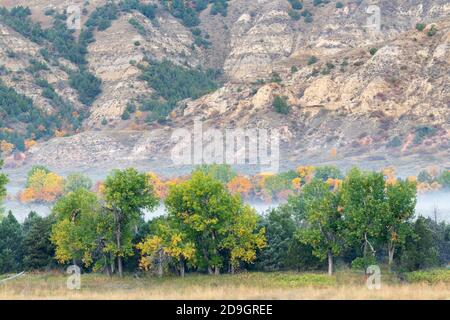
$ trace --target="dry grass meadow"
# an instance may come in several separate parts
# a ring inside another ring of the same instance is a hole
[[[369,290],[365,283],[364,275],[348,272],[340,272],[331,278],[324,274],[310,273],[246,273],[235,275],[208,276],[204,275],[188,275],[184,279],[173,277],[158,278],[147,276],[136,278],[129,276],[122,279],[92,274],[81,275],[81,290],[68,290],[66,284],[67,276],[61,272],[26,274],[19,278],[0,283],[0,299],[114,299],[162,299],[166,300],[177,299],[277,299],[393,299],[450,299],[450,270],[440,270],[440,278],[431,277],[427,274],[422,274],[408,282],[391,275],[382,277],[382,285],[380,290]]]

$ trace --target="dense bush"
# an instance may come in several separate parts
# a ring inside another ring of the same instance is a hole
[[[270,211],[261,218],[260,225],[266,229],[267,246],[261,252],[256,263],[257,269],[267,271],[295,270],[299,271],[304,270],[315,270],[320,268],[324,265],[320,260],[312,255],[312,248],[297,241],[294,236],[298,226],[298,215],[300,212],[296,206],[287,206],[282,208]]]
[[[299,10],[303,9],[303,4],[298,0],[289,0],[289,2],[294,10]]]
[[[205,71],[199,68],[194,69],[177,65],[167,60],[160,62],[152,61],[149,67],[144,69],[140,78],[146,81],[156,92],[156,99],[150,100],[144,108],[148,110],[155,110],[155,107],[162,107],[165,109],[173,109],[179,101],[189,98],[195,99],[215,90],[218,86],[217,81],[219,73],[214,70],[209,70]],[[158,98],[164,99],[164,102],[158,103],[156,102]]]
[[[274,100],[273,101],[273,106],[276,112],[282,114],[288,114],[290,110],[290,107],[287,102],[286,99],[280,96],[275,96]]]
[[[432,269],[430,270],[425,270],[410,272],[405,274],[405,277],[408,282],[425,282],[430,284],[443,283],[450,283],[450,269]]]
[[[390,148],[396,148],[401,146],[402,145],[402,141],[401,141],[400,137],[396,136],[387,143],[387,147]]]
[[[318,58],[314,56],[312,56],[308,58],[308,65],[310,65],[315,64],[318,60]]]
[[[86,105],[90,105],[94,102],[96,98],[101,92],[101,80],[93,74],[86,70],[82,70],[78,72],[71,72],[69,76],[69,82],[72,87],[78,91],[79,100]]]
[[[436,128],[427,126],[420,126],[416,128],[415,132],[414,141],[413,139],[414,144],[418,145],[422,143],[425,138],[430,137],[436,134],[437,130]]]
[[[422,23],[417,23],[416,25],[416,29],[421,32],[426,28],[426,24]]]
[[[413,223],[412,228],[413,232],[409,234],[405,242],[405,246],[400,253],[400,258],[397,267],[403,271],[411,271],[439,266],[439,255],[438,246],[433,238],[433,234],[430,228],[431,220],[420,217]]]
[[[301,14],[296,11],[291,9],[291,10],[288,11],[288,14],[292,19],[297,21],[301,19]]]
[[[227,16],[228,0],[210,0],[210,1],[212,4],[210,13],[213,15],[221,14],[223,17]]]

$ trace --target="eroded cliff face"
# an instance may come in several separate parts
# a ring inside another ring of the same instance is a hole
[[[380,166],[395,161],[401,164],[432,162],[448,165],[450,91],[449,87],[450,45],[450,5],[444,0],[422,1],[342,1],[343,7],[338,9],[334,2],[315,7],[311,1],[303,1],[304,7],[313,14],[312,22],[296,21],[289,16],[290,4],[285,0],[231,0],[227,16],[211,16],[208,9],[200,14],[202,32],[209,35],[210,46],[206,48],[195,46],[192,32],[164,9],[157,10],[156,19],[151,21],[138,12],[122,14],[107,30],[94,32],[96,41],[88,45],[88,69],[102,79],[102,92],[90,108],[90,115],[84,124],[84,132],[71,137],[58,138],[39,144],[30,150],[28,161],[56,166],[91,165],[122,160],[131,164],[135,161],[166,159],[163,165],[169,165],[170,135],[175,128],[192,126],[194,119],[203,119],[205,127],[228,128],[277,127],[282,133],[282,159],[287,163],[306,161],[347,163],[346,158],[361,162],[370,160]],[[151,95],[154,90],[139,78],[140,70],[136,67],[149,59],[160,60],[167,59],[179,64],[223,69],[223,85],[217,91],[194,100],[183,101],[164,125],[139,126],[130,131],[131,121],[121,121],[121,116],[128,102]],[[0,29],[9,35],[0,37],[0,60],[12,72],[0,77],[11,87],[32,98],[36,105],[48,110],[53,108],[41,95],[29,74],[19,72],[28,66],[30,58],[39,56],[39,46],[0,24]],[[81,109],[76,93],[67,84],[67,73],[59,66],[51,66],[45,74],[48,81],[57,85],[57,91]],[[60,5],[58,1],[2,1],[7,6],[21,4],[33,7],[33,19],[49,24],[43,10]],[[381,32],[377,33],[367,27],[367,7],[374,3],[380,8]],[[435,128],[435,133],[418,146],[412,142],[417,127],[423,125]],[[285,97],[291,109],[288,115],[276,113],[272,104],[276,96]],[[146,29],[139,33],[128,21],[135,18]],[[428,29],[420,32],[415,29],[416,22],[426,22]],[[392,148],[387,146],[393,138],[398,138],[402,145]],[[90,1],[88,12],[106,2]],[[426,34],[434,23],[437,31],[432,37]],[[318,59],[316,63],[307,63],[313,55]],[[101,125],[102,119],[108,119],[109,126]],[[280,80],[272,82],[274,72]],[[71,65],[61,58],[61,65]],[[369,53],[372,48],[378,49],[375,54]]]

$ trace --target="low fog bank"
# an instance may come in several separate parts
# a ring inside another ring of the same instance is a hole
[[[450,222],[450,191],[443,191],[439,192],[433,192],[418,195],[416,210],[416,216],[420,216],[431,217],[433,220]],[[12,211],[19,221],[23,221],[30,211],[34,211],[43,216],[45,216],[49,214],[51,210],[51,206],[36,204],[24,205],[16,201],[6,201],[4,205],[5,209]],[[265,204],[264,203],[254,203],[249,203],[252,207],[256,209],[259,214],[263,214],[269,210],[277,207],[280,203]],[[163,205],[160,205],[155,211],[146,213],[145,215],[146,221],[153,218],[165,214],[165,209]]]
[[[430,217],[439,221],[443,221],[450,222],[450,191],[441,191],[439,192],[432,192],[423,194],[419,194],[417,201],[416,210],[416,215],[420,216]]]

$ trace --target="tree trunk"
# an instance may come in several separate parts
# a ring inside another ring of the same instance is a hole
[[[183,279],[185,275],[185,262],[183,257],[181,257],[180,260],[180,275]]]
[[[220,275],[220,268],[217,266],[215,266],[214,269],[214,274],[216,275]]]
[[[327,255],[328,257],[328,274],[330,277],[333,273],[333,256],[331,251],[328,251]]]
[[[161,278],[163,275],[163,252],[161,248],[158,252],[157,269],[157,276]]]
[[[119,255],[117,257],[117,262],[118,272],[120,277],[123,277],[123,267],[122,258],[120,254],[121,248],[121,230],[120,223],[117,224],[116,236],[117,246],[117,250],[119,253]]]
[[[391,266],[392,266],[393,262],[394,255],[395,251],[395,246],[392,244],[390,244],[388,250],[388,258],[389,256],[388,265]]]
[[[230,263],[230,272],[233,276],[235,273],[235,268],[233,263]]]
[[[212,274],[214,273],[212,268],[209,264],[209,258],[208,253],[206,248],[204,248],[202,249],[204,257],[204,258],[206,261],[208,268],[208,274]]]
[[[119,277],[121,277],[122,279],[123,275],[123,268],[122,257],[120,256],[117,257],[118,269]]]
[[[115,272],[115,259],[112,253],[110,253],[110,264],[111,274],[114,274]]]
[[[111,277],[112,276],[110,268],[110,267],[106,262],[104,269],[106,273],[108,276],[109,277]]]

